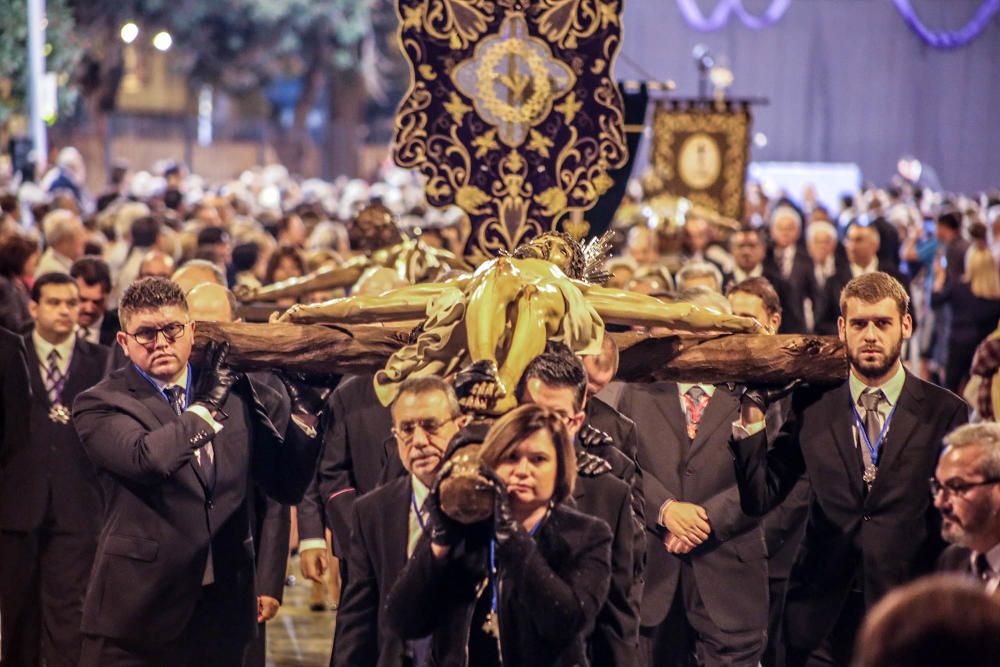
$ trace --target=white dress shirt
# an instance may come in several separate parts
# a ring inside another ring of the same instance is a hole
[[[412,555],[420,538],[423,533],[423,528],[421,523],[425,521],[426,513],[422,511],[425,502],[429,493],[429,488],[419,480],[416,476],[411,474],[411,483],[412,493],[408,515],[408,532],[407,555],[408,558]],[[421,510],[421,517],[417,513],[417,509]]]
[[[878,271],[878,259],[876,256],[868,266],[863,267],[853,263],[849,264],[853,279],[857,277]]]
[[[997,544],[987,552],[985,555],[991,571],[984,579],[986,593],[991,595],[997,591],[1000,586],[1000,544]],[[970,556],[972,561],[972,569],[973,573],[977,573],[976,561],[979,555],[979,553],[973,551]]]

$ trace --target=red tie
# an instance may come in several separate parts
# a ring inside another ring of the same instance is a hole
[[[696,385],[688,389],[683,397],[687,411],[687,431],[690,439],[694,440],[696,436],[698,427],[705,408],[710,400],[710,396],[700,387]]]

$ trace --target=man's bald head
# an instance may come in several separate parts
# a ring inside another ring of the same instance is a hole
[[[192,288],[186,295],[189,313],[192,319],[203,321],[228,323],[236,320],[236,310],[237,306],[235,297],[231,291],[223,286],[212,283],[204,282]]]
[[[619,349],[613,338],[606,333],[604,337],[600,354],[583,356],[582,360],[587,373],[587,393],[588,399],[602,390],[607,384],[613,380],[618,370],[619,358]]]
[[[138,278],[153,277],[161,277],[169,279],[174,272],[175,264],[173,257],[159,250],[151,250],[144,255],[140,264]]]
[[[171,276],[171,280],[179,285],[186,295],[193,288],[202,283],[211,283],[225,287],[225,277],[217,266],[210,262],[202,260],[191,260],[185,264]]]

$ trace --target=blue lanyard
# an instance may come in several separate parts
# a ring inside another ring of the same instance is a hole
[[[490,543],[490,581],[492,597],[491,606],[491,612],[497,613],[498,605],[498,601],[497,572],[495,558],[495,538],[491,538]],[[548,517],[548,511],[537,524],[532,529],[528,534],[533,538],[538,530]]]
[[[425,523],[419,508],[417,506],[415,498],[415,493],[411,488],[411,504],[417,519],[419,527],[423,532],[425,525]]]
[[[135,370],[153,386],[160,394],[169,405],[170,400],[163,388],[161,388],[157,382],[137,365],[133,364]],[[191,394],[192,373],[190,363],[187,364],[187,380],[184,398],[184,405],[185,409],[189,406]]]
[[[873,465],[877,465],[881,446],[886,435],[895,410],[898,405],[898,400],[886,418],[879,434],[874,444],[870,440],[862,419],[853,400],[851,403],[856,421],[858,430],[862,437],[870,453]]]

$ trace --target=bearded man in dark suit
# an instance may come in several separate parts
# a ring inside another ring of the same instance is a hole
[[[939,534],[939,519],[925,487],[937,463],[943,436],[968,420],[968,408],[961,399],[908,373],[900,361],[901,345],[912,333],[908,294],[899,282],[884,272],[873,272],[853,279],[840,294],[839,336],[846,345],[850,369],[849,379],[831,388],[799,388],[792,393],[790,414],[773,442],[768,442],[762,407],[750,392],[743,396],[740,420],[733,425],[733,450],[742,508],[750,515],[762,515],[785,499],[803,474],[808,474],[812,491],[807,529],[791,572],[786,597],[784,623],[789,665],[847,665],[863,614],[891,588],[931,570],[943,546]]]

